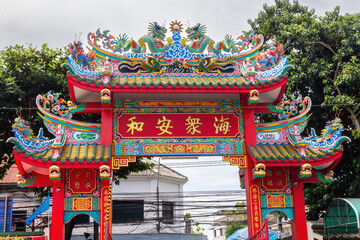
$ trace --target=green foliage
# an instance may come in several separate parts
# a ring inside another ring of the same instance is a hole
[[[225,230],[226,238],[230,236],[232,234],[239,229],[245,228],[246,224],[243,224],[239,221],[233,221]],[[237,202],[234,207],[235,213],[234,215],[239,214],[245,210],[246,204],[245,202]]]
[[[282,42],[287,53],[291,58],[290,64],[294,65],[295,69],[289,73],[288,88],[288,93],[298,91],[304,96],[310,96],[313,103],[312,110],[313,114],[309,122],[309,126],[314,127],[319,133],[324,126],[327,120],[332,120],[336,114],[340,114],[343,121],[345,131],[344,135],[360,138],[360,86],[359,82],[360,76],[360,60],[356,57],[360,55],[360,14],[350,14],[340,15],[340,10],[338,6],[331,12],[326,12],[324,16],[316,16],[314,10],[300,4],[296,1],[291,2],[287,0],[275,0],[273,7],[265,4],[263,9],[255,20],[248,21],[255,32],[263,34],[266,40],[270,39]],[[317,219],[320,213],[324,210],[334,197],[360,197],[359,173],[360,169],[360,145],[354,142],[345,145],[342,159],[335,169],[335,181],[329,185],[317,184],[308,185],[306,191],[306,202],[309,206],[309,219]]]
[[[40,49],[30,47],[26,48],[18,45],[7,47],[0,52],[0,110],[0,163],[2,166],[0,169],[0,179],[2,179],[8,169],[14,163],[12,151],[13,145],[6,143],[6,140],[13,135],[11,127],[13,121],[17,116],[16,109],[23,108],[21,114],[23,118],[32,124],[35,129],[42,125],[36,118],[35,99],[38,94],[43,94],[50,90],[62,93],[66,98],[66,69],[60,66],[65,62],[65,49],[49,49],[45,43]],[[38,132],[35,130],[35,134]]]
[[[0,169],[0,179],[2,179],[9,168],[14,163],[12,150],[13,145],[5,141],[13,135],[11,128],[13,121],[17,116],[17,109],[22,108],[21,114],[24,119],[30,123],[36,135],[39,127],[44,127],[42,119],[37,116],[37,110],[35,102],[37,95],[46,93],[50,90],[60,93],[62,98],[69,99],[68,89],[66,77],[67,68],[61,66],[66,60],[66,49],[49,49],[45,43],[40,49],[34,48],[30,46],[27,48],[23,46],[9,46],[0,52],[0,87],[3,91],[0,91],[0,163],[2,166]],[[136,163],[130,163],[129,167],[114,171],[114,182],[119,183],[120,178],[125,178],[131,172],[136,172],[145,170],[151,168],[154,164],[147,162],[143,162],[138,157]],[[91,114],[83,114],[81,115],[74,115],[74,119],[89,122],[100,122],[99,116]],[[42,197],[46,196],[49,188],[35,188],[34,191]],[[52,134],[47,136],[53,138]]]
[[[192,217],[190,213],[186,213],[184,216],[184,220],[186,221],[190,221],[192,226],[191,227],[191,233],[194,234],[198,234],[203,235],[205,230],[204,228],[200,226],[200,223],[192,219]]]
[[[227,238],[231,235],[236,231],[245,227],[247,225],[242,224],[239,222],[233,221],[235,222],[232,222],[228,227],[227,226],[225,230],[226,238]]]

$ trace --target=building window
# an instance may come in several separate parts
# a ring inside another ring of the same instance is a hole
[[[26,227],[27,211],[13,211],[13,215],[12,215],[14,227],[15,227],[14,231],[26,231]]]
[[[139,221],[143,221],[144,219],[144,201],[122,201],[114,200],[113,203],[113,207],[112,214],[113,214],[112,218],[112,222],[115,223],[134,222]]]
[[[174,203],[170,202],[163,202],[162,205],[162,216],[163,222],[169,224],[173,224],[174,222]]]

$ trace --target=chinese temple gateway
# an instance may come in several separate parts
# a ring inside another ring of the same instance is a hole
[[[126,167],[135,162],[137,156],[219,156],[239,168],[239,175],[246,191],[249,236],[253,239],[267,239],[263,227],[265,217],[272,211],[280,211],[291,219],[293,239],[307,240],[303,183],[332,181],[333,169],[341,159],[343,149],[340,143],[350,139],[341,135],[343,128],[339,117],[328,122],[319,137],[312,128],[311,135],[305,138],[300,136],[307,124],[311,103],[310,98],[295,94],[288,100],[283,97],[286,87],[288,70],[292,68],[279,42],[267,44],[265,49],[263,36],[249,31],[235,39],[227,34],[222,41],[216,42],[206,35],[206,26],[199,24],[185,28],[181,22],[172,21],[167,29],[155,22],[148,25],[148,33],[136,41],[124,34],[116,37],[105,31],[98,30],[88,35],[89,52],[79,40],[70,44],[68,61],[65,65],[69,70],[67,77],[71,101],[66,101],[53,91],[37,96],[36,103],[47,130],[54,135],[53,139],[43,138],[42,129],[37,137],[32,132],[29,125],[19,116],[13,124],[14,137],[7,140],[15,144],[14,153],[17,166],[19,170],[18,185],[24,187],[51,186],[53,201],[51,240],[64,240],[64,224],[79,214],[87,214],[100,224],[100,239],[108,239],[111,234],[111,184],[112,170]],[[74,113],[101,114],[101,124],[83,122],[71,120]],[[255,114],[274,114],[278,114],[279,120],[271,123],[255,124]]]

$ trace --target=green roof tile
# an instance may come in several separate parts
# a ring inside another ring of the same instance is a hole
[[[286,160],[295,161],[299,162],[304,159],[305,161],[316,160],[320,158],[324,159],[328,156],[333,156],[337,152],[342,151],[342,148],[337,149],[321,150],[314,150],[308,147],[306,150],[306,156],[300,155],[294,147],[290,144],[281,143],[281,144],[276,143],[272,144],[265,144],[259,143],[251,147],[249,146],[247,147],[252,156],[258,161],[260,162],[263,160],[267,161],[267,162],[271,160],[276,161],[280,161],[282,162]]]

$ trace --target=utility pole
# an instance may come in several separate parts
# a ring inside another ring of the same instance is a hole
[[[159,157],[158,165],[157,182],[156,192],[157,204],[156,203],[157,207],[156,212],[157,217],[157,221],[156,228],[157,233],[160,233],[160,208],[159,191],[159,184],[160,168],[160,161],[161,157]]]

